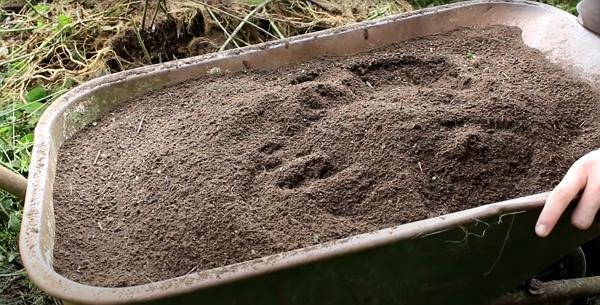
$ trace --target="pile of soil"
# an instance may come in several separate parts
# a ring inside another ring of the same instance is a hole
[[[55,185],[56,241],[54,266],[59,273],[81,283],[111,287],[137,285],[248,260],[499,201],[550,190],[576,159],[598,146],[597,119],[600,96],[592,88],[546,60],[542,54],[524,45],[519,28],[497,26],[483,29],[460,29],[447,34],[423,37],[352,57],[326,57],[274,71],[249,71],[228,75],[205,76],[160,90],[124,104],[75,135],[61,148]]]

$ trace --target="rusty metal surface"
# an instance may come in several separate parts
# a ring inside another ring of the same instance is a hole
[[[47,293],[72,304],[182,304],[203,302],[210,304],[441,304],[483,304],[507,291],[600,233],[595,226],[587,231],[576,230],[569,224],[570,209],[550,237],[541,240],[534,235],[533,227],[547,193],[489,205],[246,262],[140,286],[116,289],[86,286],[66,279],[52,270],[55,231],[52,194],[58,150],[63,142],[84,126],[112,107],[155,88],[194,77],[218,66],[223,72],[243,70],[249,65],[255,68],[269,69],[325,53],[348,54],[422,35],[444,32],[462,26],[502,24],[521,27],[525,43],[540,50],[551,60],[589,82],[600,85],[600,51],[600,38],[581,26],[575,17],[555,8],[537,3],[505,1],[472,1],[405,14],[243,49],[201,56],[137,69],[96,79],[73,89],[52,104],[39,121],[36,131],[20,239],[22,260],[33,282]]]

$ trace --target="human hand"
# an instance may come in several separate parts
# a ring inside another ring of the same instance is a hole
[[[571,221],[574,226],[583,230],[588,229],[594,221],[596,214],[600,208],[600,150],[595,150],[585,155],[575,162],[567,172],[561,182],[552,190],[538,219],[535,229],[537,235],[541,237],[548,236],[567,207],[583,189],[583,193],[572,215]]]

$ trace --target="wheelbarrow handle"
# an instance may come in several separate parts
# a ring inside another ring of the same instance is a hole
[[[26,178],[10,170],[3,166],[0,166],[0,189],[4,190],[22,200],[24,200],[26,195],[27,187],[28,182]]]
[[[505,294],[488,304],[489,305],[524,305],[556,303],[596,296],[600,294],[600,276],[590,276],[592,277],[577,278],[573,279],[552,281],[543,283],[542,288],[543,293],[537,295],[533,295],[523,291]]]

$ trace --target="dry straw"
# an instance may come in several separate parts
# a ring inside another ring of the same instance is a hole
[[[51,94],[44,98],[50,101],[74,86],[89,80],[106,74],[156,62],[154,50],[146,47],[149,41],[146,37],[162,37],[155,32],[170,30],[176,31],[175,39],[191,39],[189,32],[198,25],[194,21],[202,20],[203,35],[209,35],[216,50],[240,47],[270,40],[279,39],[410,10],[410,5],[401,0],[373,0],[369,1],[349,0],[290,1],[264,0],[222,1],[198,1],[194,0],[174,1],[157,0],[135,1],[97,1],[96,7],[86,7],[79,1],[58,1],[45,5],[33,5],[29,2],[20,12],[4,12],[0,29],[0,74],[3,78],[0,84],[0,108],[18,101],[27,102],[27,93],[33,88],[42,86]],[[143,56],[124,57],[117,49],[119,38],[137,41],[138,52]]]

